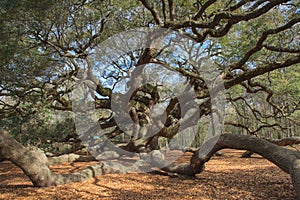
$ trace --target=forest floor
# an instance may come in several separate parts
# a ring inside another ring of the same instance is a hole
[[[118,174],[111,174],[100,176],[95,179],[90,179],[86,181],[77,183],[72,183],[60,186],[44,188],[35,188],[21,170],[10,162],[6,161],[0,163],[0,199],[87,199],[135,199],[139,200],[150,199],[209,199],[213,200],[220,199],[288,199],[296,199],[296,195],[293,188],[290,176],[268,161],[255,154],[250,158],[239,158],[244,151],[232,150],[223,150],[224,156],[219,157],[215,156],[207,163],[205,171],[194,178],[190,178],[164,175],[159,173],[140,173]],[[67,173],[76,171],[84,168],[93,163],[88,163],[77,162],[73,163],[64,163],[50,168],[57,173]],[[191,154],[187,153],[178,161],[188,161]]]

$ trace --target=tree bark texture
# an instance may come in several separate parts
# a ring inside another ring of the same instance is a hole
[[[11,136],[6,130],[0,129],[0,157],[1,157],[12,162],[23,170],[24,173],[29,177],[35,187],[44,187],[51,186],[60,185],[72,182],[77,182],[81,181],[97,176],[110,173],[127,173],[134,168],[128,168],[118,163],[108,162],[104,162],[104,161],[99,164],[91,166],[79,172],[67,174],[56,174],[52,172],[48,166],[54,161],[49,161],[45,154],[40,150],[33,147],[27,148],[22,145],[14,139]],[[75,156],[69,156],[70,161],[72,161],[79,158]]]
[[[154,150],[147,159],[149,164],[153,166],[159,167],[163,170],[168,172],[191,176],[201,172],[204,170],[204,164],[209,161],[212,156],[218,151],[225,148],[248,150],[259,154],[276,165],[291,176],[295,191],[300,199],[300,154],[299,152],[287,149],[262,139],[253,136],[229,134],[223,134],[218,137],[212,138],[205,143],[199,150],[194,153],[189,163],[171,163],[165,160],[162,154],[159,150]],[[7,131],[0,129],[0,157],[9,160],[21,168],[26,175],[30,178],[34,186],[42,187],[65,184],[71,182],[76,182],[85,180],[97,176],[109,173],[127,173],[134,168],[131,167],[130,169],[118,163],[106,162],[91,166],[79,172],[67,174],[56,174],[51,171],[48,166],[48,159],[42,151],[33,147],[31,148],[26,148],[14,139],[11,136]],[[217,139],[217,142],[211,150],[207,150],[209,145],[213,144]],[[143,158],[136,166],[137,168],[141,164],[145,164]]]

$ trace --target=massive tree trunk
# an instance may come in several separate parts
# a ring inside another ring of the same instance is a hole
[[[71,182],[76,182],[81,181],[97,176],[109,173],[126,173],[130,170],[134,170],[134,168],[129,168],[122,165],[118,163],[106,162],[102,162],[99,164],[91,166],[81,171],[76,173],[66,174],[56,174],[51,171],[48,166],[50,163],[44,153],[40,150],[33,147],[26,148],[10,136],[8,132],[0,128],[0,156],[4,159],[9,160],[22,169],[25,174],[29,177],[32,182],[34,186],[41,187],[51,186],[65,184]],[[71,156],[70,161],[77,159],[77,157]],[[139,167],[140,162],[135,165]]]

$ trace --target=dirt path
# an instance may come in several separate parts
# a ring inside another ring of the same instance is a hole
[[[289,175],[283,172],[277,167],[271,163],[257,155],[250,159],[240,158],[242,151],[223,150],[226,156],[218,157],[214,156],[211,161],[207,163],[205,172],[198,175],[194,179],[190,179],[179,177],[173,177],[165,176],[160,174],[134,173],[122,175],[105,175],[97,178],[82,182],[69,184],[61,186],[45,188],[34,188],[29,180],[19,168],[7,161],[0,163],[0,199],[137,199],[139,200],[148,199],[232,199],[296,199],[295,195]],[[78,170],[87,166],[87,163],[67,163],[51,168],[58,173],[66,173]],[[181,160],[186,160],[190,158],[187,153]]]

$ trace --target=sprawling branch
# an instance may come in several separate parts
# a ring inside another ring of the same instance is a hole
[[[193,18],[193,20],[196,20],[202,16],[206,9],[214,3],[217,1],[215,0],[208,0],[205,4],[201,6],[199,10],[195,15]]]
[[[90,178],[109,173],[126,173],[130,170],[134,170],[135,167],[126,167],[118,163],[110,162],[101,162],[100,164],[91,166],[79,172],[68,174],[56,174],[50,171],[48,167],[48,160],[44,153],[39,150],[32,148],[26,148],[19,143],[11,137],[9,133],[1,129],[0,132],[0,157],[11,161],[23,170],[25,174],[29,177],[35,187],[43,187],[59,185],[68,183],[73,182],[82,181]],[[69,156],[68,159],[73,160],[80,159],[78,156]],[[144,161],[141,161],[136,163],[137,168],[142,165]],[[56,161],[49,161],[54,163],[58,161]]]
[[[208,22],[201,22],[193,20],[191,20],[175,23],[166,23],[165,26],[167,28],[171,28],[177,30],[177,29],[193,27],[203,29],[207,29],[205,28],[211,29],[215,28],[219,23],[222,20],[228,20],[235,24],[241,21],[246,21],[257,18],[258,17],[267,12],[277,5],[278,5],[288,1],[286,0],[274,0],[262,7],[261,8],[249,13],[243,14],[235,14],[228,12],[221,12],[215,15],[212,21]]]
[[[261,50],[264,46],[263,44],[269,35],[274,34],[281,32],[290,28],[294,25],[300,22],[300,18],[296,18],[294,19],[293,19],[284,25],[275,29],[270,29],[266,31],[263,32],[260,38],[254,47],[248,51],[240,61],[236,64],[231,67],[231,71],[233,69],[238,69],[242,67],[249,59],[253,54]]]
[[[224,84],[226,89],[227,89],[235,85],[243,82],[244,81],[249,80],[260,75],[264,74],[268,72],[274,71],[274,70],[290,66],[295,64],[300,63],[300,54],[296,55],[291,56],[287,59],[281,62],[276,62],[265,65],[245,72],[238,75],[232,79],[230,80],[226,80]]]
[[[205,142],[201,148],[193,155],[189,164],[182,164],[170,163],[164,160],[163,156],[158,151],[154,151],[152,155],[152,162],[158,165],[163,167],[162,169],[169,172],[182,174],[187,175],[193,175],[202,171],[205,163],[208,162],[215,152],[225,148],[238,149],[243,150],[247,150],[252,151],[261,155],[276,165],[284,171],[290,174],[294,185],[294,189],[296,190],[298,197],[300,197],[300,183],[299,179],[300,167],[300,154],[299,152],[280,147],[263,139],[260,139],[256,137],[244,135],[226,134],[222,134],[222,135],[214,137]]]
[[[300,53],[300,49],[293,49],[281,47],[277,47],[269,45],[263,45],[263,47],[271,51],[279,52],[294,53]]]
[[[279,146],[288,146],[293,145],[300,144],[300,138],[296,137],[293,137],[289,138],[284,138],[276,140],[270,139],[264,139],[270,142]],[[245,151],[242,155],[241,157],[244,158],[250,158],[251,156],[254,152],[250,151]]]

